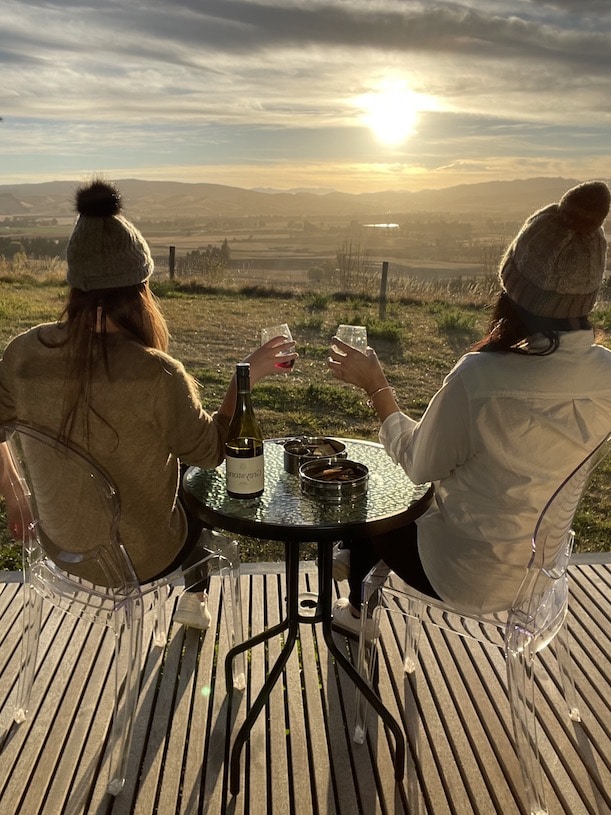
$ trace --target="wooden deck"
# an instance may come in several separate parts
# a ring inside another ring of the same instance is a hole
[[[115,800],[104,793],[103,755],[112,711],[113,641],[105,631],[47,608],[30,718],[20,726],[12,724],[20,642],[21,588],[18,574],[0,573],[0,815],[159,814],[348,815],[418,815],[524,814],[518,765],[512,743],[502,653],[432,629],[422,638],[420,668],[412,679],[403,675],[399,642],[390,620],[382,633],[380,693],[391,710],[404,721],[409,744],[405,783],[394,783],[391,758],[392,740],[374,715],[367,744],[352,743],[354,688],[329,658],[318,627],[302,625],[300,644],[290,658],[283,683],[278,684],[245,749],[242,762],[242,791],[235,798],[228,795],[224,757],[227,716],[223,663],[227,642],[223,616],[204,636],[171,624],[168,646],[156,648],[147,627],[141,692],[126,788]],[[611,562],[573,564],[570,627],[583,723],[570,723],[561,705],[552,646],[537,667],[542,752],[550,813],[609,815],[611,804]],[[253,632],[280,620],[284,577],[276,564],[243,569],[245,612]],[[250,694],[256,692],[281,643],[255,648],[248,663],[247,690],[235,695],[233,724],[242,720]],[[305,563],[301,575],[303,591],[315,588],[315,566]],[[212,578],[211,609],[218,609],[219,583]]]

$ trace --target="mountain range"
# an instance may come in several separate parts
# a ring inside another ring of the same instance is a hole
[[[130,179],[116,180],[123,196],[125,214],[133,220],[157,219],[170,220],[192,218],[208,219],[234,217],[286,217],[299,219],[346,218],[387,223],[402,215],[435,214],[452,218],[478,214],[493,218],[522,219],[538,208],[558,200],[565,191],[580,182],[574,178],[540,177],[507,181],[497,181],[453,186],[437,190],[427,189],[415,192],[393,191],[352,194],[322,189],[285,191],[266,188],[254,190],[214,184]],[[0,216],[64,217],[73,215],[74,192],[80,181],[53,181],[41,183],[0,185]]]

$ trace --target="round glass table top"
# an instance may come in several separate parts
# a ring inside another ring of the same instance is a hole
[[[190,508],[211,525],[246,535],[277,540],[311,541],[336,538],[341,530],[341,536],[379,534],[398,528],[422,514],[430,503],[433,487],[429,484],[413,484],[400,466],[395,464],[380,444],[365,440],[341,439],[346,445],[348,458],[365,464],[369,470],[367,494],[353,500],[337,502],[310,497],[302,492],[299,475],[290,474],[284,470],[284,444],[288,438],[266,440],[264,444],[265,468],[265,489],[260,497],[253,499],[235,499],[227,495],[225,480],[225,463],[211,470],[192,467],[187,470],[183,482]]]

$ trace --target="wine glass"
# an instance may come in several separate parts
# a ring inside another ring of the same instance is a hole
[[[289,340],[293,340],[288,324],[281,324],[277,325],[269,326],[261,328],[261,344],[264,344],[275,337],[282,336]],[[276,363],[276,367],[290,370],[293,368],[295,360],[293,359],[284,362],[280,361]],[[282,356],[281,352],[278,356]]]
[[[365,326],[350,325],[344,324],[340,324],[336,332],[336,336],[345,343],[363,353],[366,352],[368,342],[367,337],[367,331]]]

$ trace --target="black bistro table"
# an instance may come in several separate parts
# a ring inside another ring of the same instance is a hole
[[[375,535],[392,531],[419,517],[430,504],[434,492],[431,484],[414,485],[401,468],[393,462],[380,444],[365,440],[340,439],[346,444],[348,458],[365,464],[370,469],[367,495],[352,502],[330,503],[312,498],[301,493],[299,476],[284,471],[284,444],[288,438],[266,440],[264,444],[265,468],[265,487],[263,495],[255,499],[231,499],[226,492],[224,463],[212,471],[190,467],[183,478],[184,498],[190,509],[210,526],[250,537],[284,542],[286,578],[286,616],[283,621],[231,648],[226,657],[225,671],[228,699],[232,694],[232,663],[236,655],[286,631],[283,648],[246,716],[234,740],[230,761],[230,792],[237,795],[240,786],[239,773],[241,752],[256,719],[263,708],[295,645],[301,623],[321,623],[324,639],[330,652],[370,703],[395,737],[395,778],[403,779],[405,756],[405,741],[402,729],[377,695],[335,643],[332,626],[332,576],[333,544],[343,538]],[[298,587],[300,543],[317,543],[318,595],[314,611],[310,599],[300,602]]]

